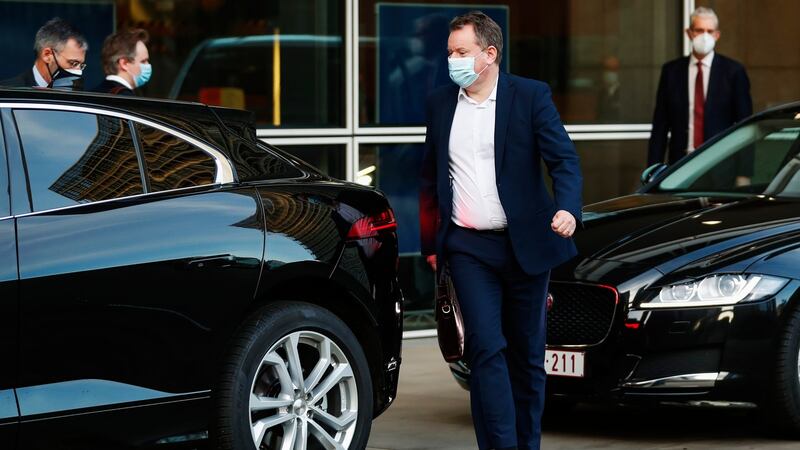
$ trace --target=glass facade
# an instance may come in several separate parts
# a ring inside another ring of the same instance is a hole
[[[794,1],[759,2],[755,0],[564,0],[446,1],[434,0],[236,0],[85,0],[24,2],[0,0],[0,40],[5,57],[0,80],[30,69],[34,33],[49,17],[60,16],[77,25],[89,39],[87,86],[95,85],[103,78],[99,56],[103,38],[118,28],[139,27],[151,33],[149,46],[154,75],[141,94],[154,97],[175,98],[248,109],[255,112],[259,137],[305,160],[330,175],[379,188],[391,199],[399,224],[401,282],[406,297],[407,328],[430,328],[434,276],[419,253],[417,183],[424,136],[424,98],[435,87],[449,82],[446,60],[447,24],[455,14],[481,8],[501,25],[504,35],[503,70],[549,82],[560,114],[578,150],[585,179],[584,199],[586,204],[633,192],[646,163],[647,142],[661,64],[683,54],[688,48],[684,32],[690,11],[697,5],[712,6],[720,15],[722,36],[717,50],[743,62],[751,78],[755,111],[800,96],[800,59],[793,46],[791,19],[800,8]]]
[[[7,58],[0,72],[0,79],[9,78],[30,67],[34,33],[49,18],[59,16],[69,21],[86,35],[90,47],[87,57],[86,84],[89,89],[98,84],[103,77],[99,55],[104,37],[116,29],[136,27],[146,29],[151,37],[148,47],[154,71],[151,81],[142,88],[142,94],[153,97],[174,98],[253,110],[260,127],[345,127],[345,72],[344,1],[314,0],[227,1],[219,0],[115,0],[117,1],[37,2],[0,1],[0,40]]]
[[[426,94],[439,85],[450,83],[447,71],[446,50],[449,20],[456,15],[479,8],[501,25],[504,33],[502,68],[518,75],[546,81],[552,88],[555,101],[565,123],[575,124],[598,123],[645,123],[650,121],[661,63],[678,55],[682,40],[680,30],[683,5],[672,0],[658,0],[649,2],[617,0],[593,0],[549,1],[512,0],[491,3],[469,0],[455,3],[411,0],[387,3],[373,0],[362,0],[359,7],[359,92],[361,96],[359,123],[366,126],[423,125],[424,115],[422,108]]]
[[[151,14],[147,17],[167,24],[159,33],[156,51],[151,51],[151,59],[155,69],[162,74],[159,81],[147,86],[147,94],[248,109],[256,113],[257,122],[264,127],[344,127],[345,112],[344,108],[345,80],[343,2],[323,0],[226,1],[197,1],[167,2],[155,0],[118,2],[120,10],[131,9],[133,3],[147,6]],[[158,6],[172,3],[173,9],[165,11]],[[136,25],[136,20],[128,20],[131,25]]]
[[[394,211],[397,220],[400,257],[400,274],[399,278],[404,297],[407,314],[405,322],[405,329],[431,328],[433,324],[432,319],[432,304],[434,284],[434,273],[420,253],[419,226],[419,216],[417,176],[420,170],[424,148],[422,143],[365,145],[359,146],[359,169],[356,181],[379,189],[387,196]]]
[[[343,145],[284,145],[279,147],[285,151],[317,168],[322,172],[336,178],[343,179],[347,179],[346,160],[346,147]]]
[[[797,81],[800,76],[800,54],[797,50],[796,38],[791,31],[795,25],[795,19],[800,13],[800,3],[792,0],[782,0],[763,2],[752,0],[698,0],[696,5],[712,7],[719,17],[721,37],[716,47],[717,51],[742,63],[746,68],[751,84],[751,94],[753,98],[753,110],[758,111],[793,100],[800,99],[800,85]]]
[[[597,141],[575,141],[576,147],[581,163],[584,180],[583,199],[586,205],[633,192],[641,186],[640,179],[647,162],[647,140],[599,140]]]

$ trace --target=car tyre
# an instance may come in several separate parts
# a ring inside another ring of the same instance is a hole
[[[785,436],[800,437],[800,307],[795,307],[789,314],[778,340],[775,356],[775,369],[773,373],[773,381],[768,392],[768,397],[762,412],[762,417],[764,424],[769,431]]]
[[[211,428],[211,438],[216,448],[236,450],[271,449],[312,449],[335,448],[364,449],[368,440],[373,414],[373,399],[372,382],[366,357],[356,337],[343,321],[329,311],[314,305],[294,302],[267,305],[257,311],[240,327],[232,344],[215,393],[215,420]]]

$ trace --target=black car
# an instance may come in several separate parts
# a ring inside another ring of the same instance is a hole
[[[330,178],[256,138],[250,113],[199,104],[24,89],[0,91],[0,357],[0,446],[3,450],[47,448],[154,448],[208,437],[213,448],[245,449],[268,448],[365,448],[372,419],[386,409],[396,395],[401,346],[402,298],[396,278],[398,253],[395,218],[385,197],[373,190]]]
[[[553,301],[548,313],[547,391],[554,404],[594,400],[671,402],[685,405],[758,408],[769,426],[800,435],[800,377],[798,355],[800,351],[800,102],[763,112],[735,126],[666,170],[663,165],[651,167],[643,175],[644,186],[635,194],[587,206],[584,211],[584,226],[575,237],[580,256],[552,271],[550,290]],[[469,371],[463,362],[450,365],[455,377],[467,386]]]

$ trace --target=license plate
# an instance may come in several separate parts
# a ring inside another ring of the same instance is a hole
[[[545,363],[546,372],[548,376],[553,376],[576,377],[580,378],[584,377],[584,352],[553,350],[546,350]]]

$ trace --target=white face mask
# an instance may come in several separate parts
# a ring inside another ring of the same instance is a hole
[[[710,53],[714,49],[716,41],[713,36],[708,33],[703,33],[694,37],[692,41],[693,50],[700,55],[706,55]]]
[[[474,70],[475,62],[476,57],[470,56],[469,57],[453,58],[448,58],[448,65],[450,78],[462,88],[466,88],[472,85],[489,66],[488,62],[486,65],[481,71],[476,73]],[[479,56],[484,53],[484,51],[480,51]]]

